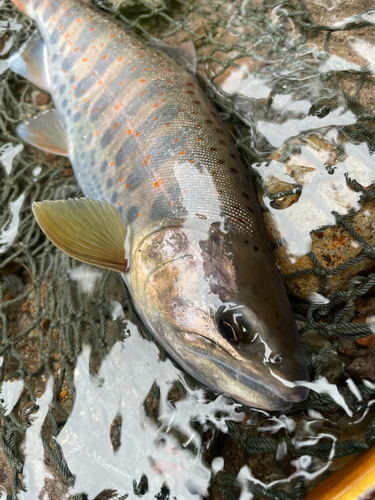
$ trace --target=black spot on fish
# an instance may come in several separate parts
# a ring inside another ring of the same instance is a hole
[[[134,222],[137,218],[139,211],[139,207],[137,206],[133,206],[129,208],[127,215],[127,219],[129,223],[130,223]]]
[[[100,172],[103,173],[106,171],[108,163],[107,165],[107,161],[104,161],[101,166],[100,168]]]
[[[74,115],[73,120],[74,122],[78,122],[81,118],[81,114],[82,113],[78,112]]]
[[[254,251],[258,251],[259,250],[258,246],[255,246],[253,247]]]
[[[103,149],[107,147],[110,143],[112,139],[112,134],[111,130],[107,129],[107,130],[104,134],[101,140],[101,146]]]
[[[59,89],[59,93],[61,96],[64,92],[65,94],[66,89],[66,85],[65,84],[61,84],[63,85],[60,85]]]
[[[111,188],[113,184],[113,180],[112,178],[108,178],[107,181],[106,186],[109,190]]]
[[[111,197],[111,203],[114,204],[117,202],[117,198],[118,198],[117,192],[113,192],[113,193]]]

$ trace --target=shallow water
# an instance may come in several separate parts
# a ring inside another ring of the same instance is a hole
[[[50,103],[40,104],[40,92],[5,70],[5,58],[20,42],[20,28],[28,27],[21,15],[3,1],[0,37],[7,36],[0,50],[1,98],[0,192],[3,205],[0,234],[1,308],[1,367],[2,447],[0,458],[0,499],[18,487],[18,498],[80,499],[129,498],[253,498],[265,491],[303,498],[302,478],[309,489],[342,464],[350,454],[361,450],[374,412],[375,377],[369,368],[374,362],[369,347],[359,345],[353,340],[372,332],[375,313],[371,278],[363,278],[373,267],[374,178],[373,137],[374,8],[369,1],[351,5],[338,1],[306,1],[305,19],[296,13],[302,4],[262,2],[198,3],[192,10],[182,1],[167,6],[155,0],[139,4],[124,2],[116,15],[143,35],[150,33],[173,45],[190,38],[196,42],[199,80],[220,108],[243,155],[261,177],[260,202],[268,209],[267,221],[281,271],[294,295],[310,300],[311,305],[292,299],[306,348],[312,375],[310,399],[283,415],[248,409],[222,395],[214,394],[180,370],[149,337],[133,312],[121,284],[107,273],[74,263],[56,253],[42,238],[30,212],[31,200],[71,196],[76,186],[69,164],[19,144],[14,134],[14,125]],[[349,368],[358,360],[364,364],[364,370]],[[350,216],[343,225],[339,216]],[[303,270],[302,278],[292,274]]]

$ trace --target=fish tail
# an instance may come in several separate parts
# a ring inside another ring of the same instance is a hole
[[[12,0],[12,1],[16,7],[29,17],[32,17],[33,5],[34,7],[35,0]]]

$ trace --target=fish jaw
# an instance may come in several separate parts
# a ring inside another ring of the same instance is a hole
[[[223,278],[220,284],[220,292],[212,285],[208,271],[213,266],[207,266],[199,242],[204,237],[185,228],[166,227],[148,236],[137,248],[133,255],[130,287],[135,305],[143,320],[159,342],[185,370],[213,390],[226,393],[245,405],[267,410],[285,411],[294,403],[306,399],[309,391],[302,385],[308,378],[306,362],[300,345],[296,338],[297,332],[294,320],[289,323],[283,333],[285,340],[275,344],[273,332],[267,332],[273,327],[262,320],[258,320],[259,335],[246,345],[233,345],[224,338],[220,331],[218,315],[222,307],[227,307],[228,301],[223,302],[222,289],[226,288],[232,299],[231,306],[236,307],[235,299],[241,296],[235,285],[234,267],[221,256],[226,268],[221,270]],[[285,352],[282,363],[274,363],[270,354],[275,350]],[[292,350],[283,350],[283,345],[295,344]],[[271,339],[266,346],[266,338]]]

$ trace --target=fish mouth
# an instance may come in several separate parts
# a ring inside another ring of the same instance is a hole
[[[274,374],[270,368],[265,365],[265,374],[252,372],[248,369],[244,371],[222,359],[220,355],[216,356],[196,349],[192,346],[183,345],[179,357],[181,364],[191,372],[192,365],[187,359],[194,359],[195,370],[194,376],[211,389],[229,394],[235,400],[247,406],[270,411],[286,411],[295,403],[301,402],[307,398],[309,391],[300,381],[291,381]],[[210,340],[211,347],[223,355],[233,357],[223,347]],[[199,362],[203,357],[211,368],[203,373],[199,366],[205,367],[205,363]],[[205,338],[196,333],[197,337]]]
[[[219,359],[211,358],[211,361],[222,371],[230,377],[251,390],[263,396],[275,410],[282,411],[286,411],[295,403],[301,402],[307,398],[309,391],[306,387],[300,386],[288,381],[284,387],[281,383],[280,391],[282,391],[282,395],[276,393],[274,389],[268,385],[266,385],[254,377],[247,374],[227,364]],[[243,399],[242,403],[246,405],[250,404]],[[240,400],[240,396],[235,396],[235,399]]]

